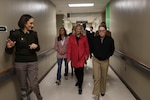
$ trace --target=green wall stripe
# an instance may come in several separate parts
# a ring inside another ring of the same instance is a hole
[[[106,7],[106,25],[109,30],[110,28],[110,3],[108,3]]]

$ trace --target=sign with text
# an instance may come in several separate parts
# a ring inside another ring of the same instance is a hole
[[[0,32],[7,32],[7,26],[0,25]]]

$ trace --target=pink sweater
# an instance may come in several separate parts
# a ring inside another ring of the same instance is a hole
[[[68,37],[65,37],[65,40],[63,46],[60,40],[59,42],[56,36],[55,42],[55,46],[54,47],[57,52],[57,58],[67,58],[67,49],[68,41]],[[59,52],[58,53],[58,51],[59,51]]]

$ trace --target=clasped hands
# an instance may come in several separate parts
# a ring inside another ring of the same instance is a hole
[[[9,37],[6,41],[6,44],[7,48],[11,48],[15,46],[16,42],[17,41],[12,41]],[[29,45],[29,48],[31,49],[35,49],[39,46],[37,44],[33,43]]]

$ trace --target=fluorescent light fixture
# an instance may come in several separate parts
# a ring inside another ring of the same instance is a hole
[[[94,3],[82,3],[78,4],[68,4],[69,7],[89,7],[94,6]]]

